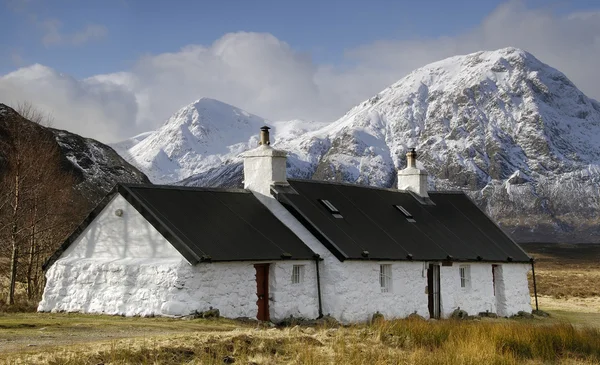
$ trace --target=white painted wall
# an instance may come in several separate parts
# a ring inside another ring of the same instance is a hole
[[[327,269],[334,281],[326,286],[329,293],[328,299],[333,300],[331,315],[344,323],[369,321],[375,312],[379,312],[387,318],[403,318],[415,312],[423,316],[428,317],[427,297],[425,293],[426,279],[423,275],[423,264],[418,262],[376,262],[346,261],[342,265],[338,264]],[[380,264],[392,264],[392,290],[386,293],[382,293],[380,282]]]
[[[443,317],[447,317],[451,315],[454,310],[458,308],[464,310],[471,315],[474,315],[487,310],[496,313],[496,301],[494,294],[492,276],[492,265],[488,263],[453,263],[453,266],[441,266],[440,271],[441,293],[441,312]],[[465,288],[461,287],[459,266],[468,265],[470,273],[470,280]]]
[[[318,317],[318,297],[315,261],[280,261],[270,264],[269,281],[270,315],[271,319],[275,321],[290,317],[313,319]],[[292,273],[294,265],[304,265],[304,274],[302,282],[298,284],[292,284]]]
[[[61,257],[93,258],[109,258],[113,259],[142,258],[179,259],[183,257],[131,204],[118,193],[94,220],[71,245]],[[115,214],[116,209],[120,209],[124,212],[120,217]]]
[[[143,315],[162,314],[161,306],[170,298],[168,289],[174,285],[178,275],[178,269],[183,265],[190,266],[181,259],[89,259],[73,257],[68,257],[57,260],[46,273],[47,282],[42,299],[38,307],[38,311],[49,312],[70,312],[99,313],[125,315]]]
[[[494,289],[492,271],[492,263],[464,263],[470,267],[470,282],[465,289],[461,287],[459,266],[463,265],[455,262],[452,266],[442,266],[440,271],[441,291],[441,312],[443,317],[448,317],[458,307],[471,315],[487,311],[496,313],[500,316],[509,316],[521,311],[531,312],[530,298],[527,277],[529,264],[511,263],[498,263],[500,269],[497,273],[496,280],[496,291],[494,295]]]
[[[140,315],[185,316],[197,311],[205,311],[211,307],[219,309],[222,316],[233,318],[238,317],[256,318],[257,312],[256,281],[254,263],[245,262],[217,263],[204,263],[193,266],[181,259],[85,259],[70,257],[58,260],[47,272],[47,284],[37,311],[52,312],[78,312],[133,316]],[[270,314],[273,321],[281,320],[290,316],[308,318],[317,318],[318,310],[314,261],[287,262],[272,262],[269,278],[270,282]],[[305,264],[304,279],[301,284],[291,285],[293,264]]]
[[[527,277],[527,274],[531,268],[530,264],[524,263],[501,263],[500,265],[501,276],[496,278],[497,289],[504,289],[505,299],[504,303],[498,303],[498,314],[502,316],[508,316],[516,314],[520,311],[532,312],[531,301]]]

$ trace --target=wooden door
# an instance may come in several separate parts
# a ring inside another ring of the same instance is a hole
[[[440,317],[440,279],[440,269],[439,265],[435,264],[430,264],[427,271],[428,279],[428,304],[430,316],[432,318],[439,319]]]
[[[269,264],[256,264],[255,267],[256,272],[257,294],[257,304],[258,308],[257,319],[263,321],[269,321],[269,280],[268,276],[269,272]]]

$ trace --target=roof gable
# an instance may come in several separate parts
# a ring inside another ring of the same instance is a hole
[[[409,192],[355,185],[304,180],[290,180],[290,188],[273,186],[274,196],[311,231],[338,259],[415,260],[501,261],[530,261],[524,251],[513,241],[463,193],[430,193],[432,204],[422,204]],[[325,199],[335,207],[341,217],[336,217],[321,199]]]
[[[215,189],[166,186],[122,184],[117,186],[94,210],[46,263],[45,268],[52,264],[77,238],[105,207],[115,193],[119,193],[192,264],[205,261],[250,261],[290,259],[295,260],[313,259],[316,255],[279,220],[248,190],[236,189]]]

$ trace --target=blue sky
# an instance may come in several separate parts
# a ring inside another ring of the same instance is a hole
[[[301,1],[267,0],[164,1],[104,0],[0,0],[0,102],[14,105],[26,100],[54,116],[55,126],[108,142],[116,141],[156,128],[180,108],[202,97],[217,99],[271,120],[299,119],[330,122],[344,115],[349,109],[377,93],[419,67],[452,56],[507,47],[521,48],[564,73],[588,96],[600,100],[600,75],[597,64],[600,57],[600,2],[596,0],[430,0],[414,1],[392,0],[305,0]]]
[[[4,74],[22,65],[40,63],[77,77],[84,77],[128,69],[141,55],[173,52],[188,44],[209,45],[224,34],[237,31],[266,32],[289,44],[298,51],[306,53],[317,63],[343,63],[344,50],[382,39],[392,40],[433,38],[456,35],[476,26],[502,2],[478,0],[449,1],[445,0],[404,1],[382,0],[361,1],[351,0],[257,1],[241,0],[221,1],[91,0],[87,1],[65,0],[46,1],[32,0],[7,0],[0,14],[0,42],[3,46],[0,64],[0,74]],[[43,38],[50,30],[43,24],[50,21],[61,22],[56,28],[63,38],[81,32],[90,24],[100,26],[103,31],[75,45],[63,40],[44,44]],[[598,7],[596,0],[554,1],[531,0],[525,2],[528,7],[547,7],[559,13]]]

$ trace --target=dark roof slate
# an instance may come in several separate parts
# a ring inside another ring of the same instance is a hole
[[[85,229],[104,208],[116,193],[120,194],[192,264],[204,261],[250,261],[290,259],[295,260],[313,259],[317,255],[280,221],[248,190],[238,189],[197,188],[189,187],[147,185],[119,184],[83,222],[44,266],[50,266]]]
[[[413,193],[390,189],[383,189],[356,185],[306,180],[289,180],[290,187],[274,186],[272,190],[276,198],[298,219],[340,260],[353,259],[388,260],[449,260],[459,261],[528,262],[531,258],[462,192],[429,192],[432,204],[422,204]],[[343,218],[336,218],[320,201],[324,198],[333,204]],[[412,215],[414,222],[410,222],[394,205],[400,205]]]

